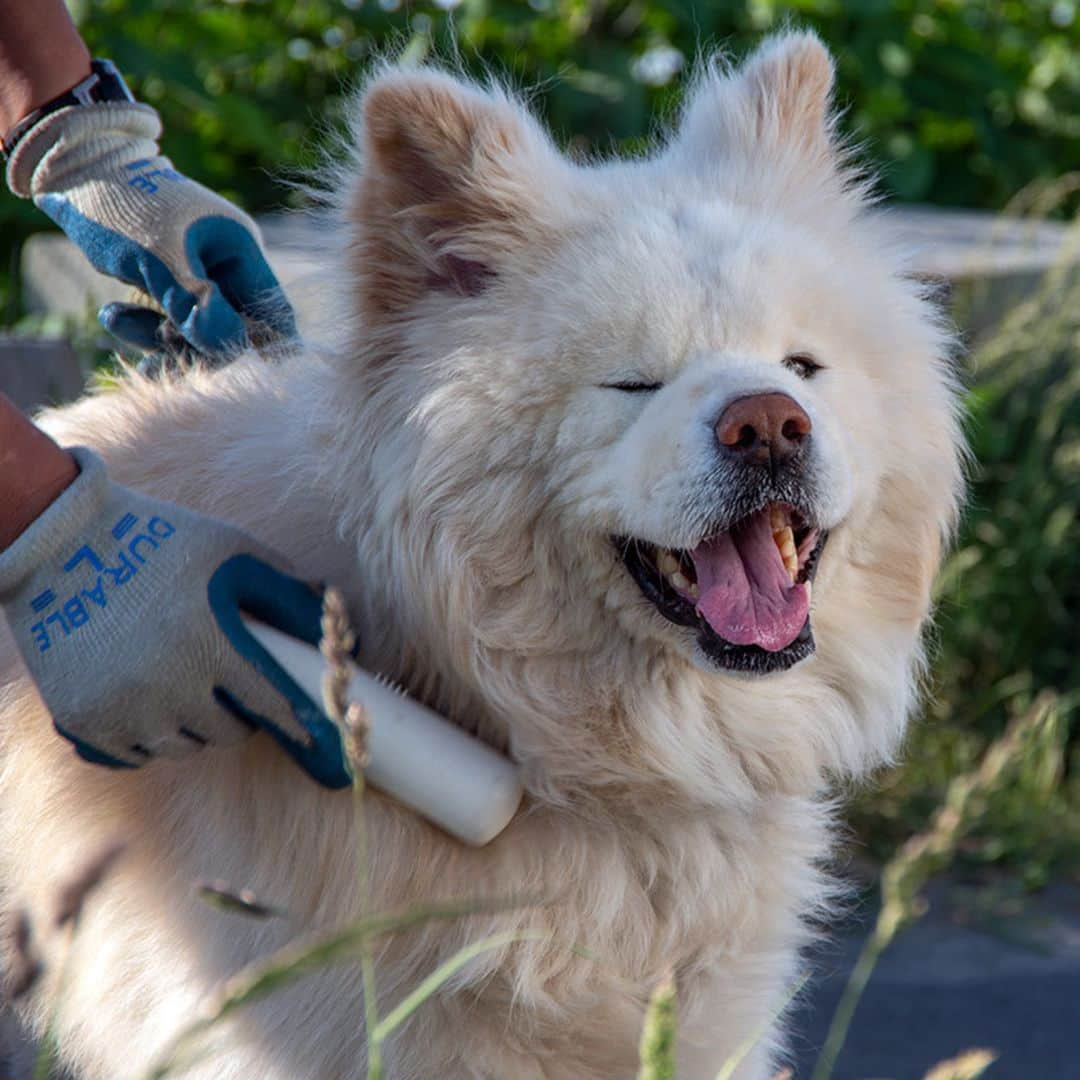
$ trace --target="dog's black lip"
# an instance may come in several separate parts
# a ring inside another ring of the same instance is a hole
[[[787,670],[813,654],[816,648],[809,615],[796,639],[782,650],[771,652],[755,645],[738,645],[728,642],[703,621],[697,640],[699,646],[709,659],[727,670],[756,675],[764,675]]]
[[[675,624],[698,629],[700,619],[692,605],[668,586],[658,573],[648,556],[642,553],[638,541],[628,538],[612,538],[627,569],[643,593],[664,617]]]
[[[697,613],[693,605],[673,590],[657,571],[653,562],[642,550],[642,542],[627,537],[613,537],[612,541],[624,564],[642,592],[664,618],[671,622],[697,631],[697,643],[705,655],[718,666],[728,670],[751,674],[768,674],[786,670],[813,654],[816,648],[809,614],[797,638],[783,649],[772,652],[755,645],[738,645],[725,640]],[[829,534],[827,530],[820,530],[818,538],[796,580],[800,583],[813,580]]]

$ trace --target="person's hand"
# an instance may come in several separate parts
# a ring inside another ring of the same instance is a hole
[[[137,767],[157,757],[180,758],[208,746],[236,743],[256,730],[266,730],[317,782],[334,789],[350,783],[338,730],[245,628],[241,612],[314,645],[320,640],[321,597],[306,584],[280,570],[250,536],[226,524],[144,496],[109,481],[102,461],[84,448],[73,449],[81,474],[0,556],[0,601],[26,664],[59,731],[88,762],[116,767]]]
[[[98,315],[106,329],[145,352],[178,351],[212,364],[225,363],[248,344],[296,337],[293,312],[263,253],[258,230],[251,218],[226,200],[178,172],[157,147],[162,125],[155,110],[139,103],[111,102],[66,107],[41,119],[16,145],[7,164],[8,185],[15,194],[29,197],[65,231],[98,270],[139,288],[161,306],[162,313],[130,304],[107,304]],[[182,340],[168,341],[169,323]]]

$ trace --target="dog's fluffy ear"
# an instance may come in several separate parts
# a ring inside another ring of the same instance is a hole
[[[378,319],[401,313],[425,293],[437,289],[469,297],[485,289],[508,257],[542,241],[552,191],[564,162],[527,111],[501,90],[483,90],[435,70],[390,69],[370,83],[361,101],[362,168],[348,208],[353,234],[354,270],[363,287],[366,317]]]
[[[815,183],[837,174],[841,159],[836,149],[831,101],[835,75],[831,56],[817,37],[809,32],[790,32],[771,37],[738,68],[731,70],[718,63],[708,66],[691,92],[670,152],[686,167],[700,173],[724,178],[747,194],[768,192],[775,177],[785,181],[800,171],[804,181]]]

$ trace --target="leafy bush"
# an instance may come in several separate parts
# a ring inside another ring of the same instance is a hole
[[[82,30],[93,52],[114,57],[143,98],[156,105],[165,115],[168,148],[181,168],[262,208],[282,198],[271,172],[307,159],[309,134],[374,52],[397,40],[423,52],[434,42],[446,53],[454,36],[464,63],[475,70],[485,63],[527,85],[543,85],[537,101],[557,132],[588,145],[635,142],[647,132],[657,109],[677,95],[678,72],[702,44],[744,51],[787,18],[815,27],[838,55],[840,101],[849,104],[848,125],[887,166],[887,184],[900,198],[996,208],[1032,179],[1080,168],[1079,66],[1080,28],[1073,5],[1055,0],[950,0],[869,0],[840,4],[836,0],[681,2],[649,0],[443,0],[435,4],[364,3],[360,0],[233,0],[102,0],[82,6]]]
[[[1038,293],[1015,309],[973,353],[968,428],[975,459],[969,503],[958,542],[939,582],[938,636],[930,705],[914,730],[903,765],[858,799],[854,814],[861,836],[878,856],[887,857],[939,802],[951,777],[971,769],[990,740],[1046,690],[1060,695],[1058,711],[1074,725],[1071,740],[1064,724],[1056,729],[1036,768],[1019,770],[1006,794],[992,806],[961,852],[969,863],[1008,863],[1031,886],[1041,885],[1054,871],[1080,867],[1080,628],[1080,560],[1080,271],[1065,264],[1050,272]],[[1080,238],[1079,224],[1072,231],[1073,250]]]
[[[1080,121],[1075,106],[1080,90],[1080,23],[1073,0],[801,0],[783,5],[769,0],[629,0],[439,0],[435,3],[356,0],[69,0],[92,52],[115,59],[140,97],[159,108],[165,120],[165,147],[179,168],[258,212],[288,199],[275,174],[314,161],[315,134],[372,55],[396,43],[422,55],[434,46],[445,55],[456,47],[466,67],[507,73],[520,84],[539,86],[536,102],[561,137],[584,147],[633,146],[647,134],[658,110],[670,109],[679,94],[679,75],[700,47],[724,46],[737,55],[787,19],[816,28],[838,55],[840,101],[847,105],[846,125],[886,167],[885,184],[900,199],[997,208],[1029,181],[1080,168]],[[46,222],[30,207],[0,195],[0,229],[10,245]]]

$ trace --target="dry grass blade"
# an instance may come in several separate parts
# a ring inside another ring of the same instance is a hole
[[[934,1066],[926,1075],[924,1080],[977,1080],[998,1057],[994,1051],[983,1048],[973,1048]]]
[[[865,943],[837,1007],[824,1046],[813,1073],[812,1080],[828,1080],[844,1042],[856,1008],[881,953],[902,929],[923,913],[920,892],[927,880],[950,863],[960,839],[980,817],[986,797],[999,788],[1011,765],[1020,761],[1034,748],[1047,744],[1048,730],[1060,722],[1056,694],[1044,693],[988,748],[978,768],[951,781],[944,802],[934,816],[928,829],[910,838],[883,868],[881,887],[882,903],[873,931]]]
[[[340,929],[288,944],[275,952],[248,965],[224,982],[219,991],[204,1003],[201,1016],[178,1035],[148,1076],[154,1080],[179,1071],[189,1065],[198,1040],[214,1027],[241,1008],[263,998],[308,972],[352,958],[370,941],[384,934],[400,932],[432,920],[458,919],[474,915],[536,906],[539,901],[527,898],[481,900],[465,898],[439,905],[416,907],[367,917]]]
[[[637,1080],[674,1080],[676,1073],[676,1009],[677,997],[674,973],[668,972],[660,981],[653,992],[646,1011],[640,1043],[640,1066]]]

